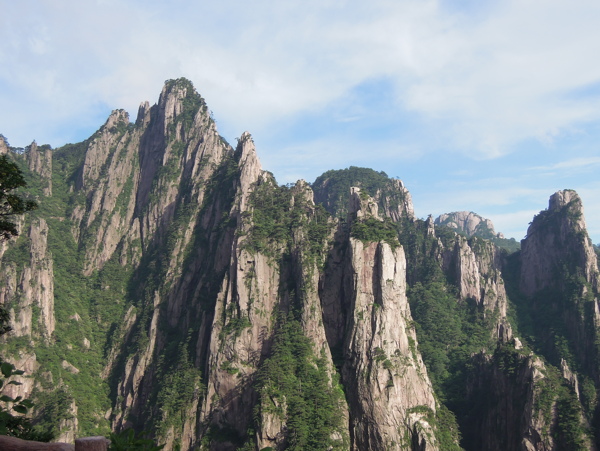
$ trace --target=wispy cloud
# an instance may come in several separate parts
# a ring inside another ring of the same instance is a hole
[[[588,157],[584,158],[580,157],[576,157],[571,159],[559,162],[551,165],[543,166],[539,166],[530,168],[530,170],[541,171],[549,171],[567,169],[578,169],[585,168],[586,170],[590,170],[595,166],[600,165],[600,157]]]
[[[512,144],[526,138],[553,139],[574,125],[600,119],[599,96],[569,96],[581,88],[600,81],[600,41],[597,30],[600,8],[596,1],[494,2],[476,12],[449,9],[441,1],[375,1],[368,4],[356,1],[253,2],[249,4],[227,1],[214,5],[179,2],[170,7],[150,2],[142,9],[140,2],[80,2],[66,0],[43,4],[27,1],[9,4],[2,20],[0,52],[4,62],[0,77],[14,87],[36,95],[39,105],[52,104],[52,109],[66,121],[71,110],[82,114],[87,103],[124,107],[134,113],[140,101],[154,99],[164,79],[184,75],[194,80],[216,112],[236,129],[264,129],[279,118],[322,107],[346,95],[365,80],[387,77],[396,103],[388,114],[399,114],[406,109],[435,121],[438,133],[446,135],[451,145],[473,156],[488,158],[512,152]],[[2,122],[17,126],[6,115]]]
[[[569,187],[584,189],[598,164],[597,152],[588,144],[600,139],[600,30],[600,4],[595,0],[518,0],[471,2],[449,2],[442,0],[321,0],[196,2],[145,0],[58,0],[51,2],[25,1],[3,2],[0,23],[0,130],[13,145],[26,145],[34,139],[54,146],[88,137],[114,108],[126,108],[134,117],[141,100],[155,101],[165,79],[185,76],[192,80],[215,114],[219,128],[230,141],[247,129],[254,135],[263,164],[285,182],[301,177],[309,180],[325,169],[358,165],[371,166],[412,182],[424,195],[418,209],[432,213],[463,209],[503,213],[536,210],[554,190]],[[555,150],[569,140],[585,142],[532,162],[529,146]],[[478,182],[485,170],[491,183],[487,187]],[[515,177],[511,183],[503,179],[509,172]],[[512,172],[502,169],[512,163]]]

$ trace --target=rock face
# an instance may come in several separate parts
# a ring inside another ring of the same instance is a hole
[[[346,242],[332,252],[328,268],[323,277],[321,297],[325,314],[324,318],[330,345],[333,349],[340,349],[344,356],[342,376],[349,400],[351,440],[355,449],[405,449],[408,445],[405,434],[407,426],[416,435],[409,438],[420,444],[420,449],[437,449],[432,426],[426,421],[424,411],[435,412],[436,403],[426,369],[418,352],[416,336],[406,295],[406,259],[401,245],[394,248],[384,242],[366,243],[338,232]],[[352,187],[349,208],[349,222],[367,218],[379,219],[377,204],[371,197],[362,195],[360,189]]]
[[[555,193],[550,197],[549,208],[535,217],[528,229],[526,238],[522,242],[522,267],[520,281],[520,287],[523,293],[529,296],[548,288],[558,288],[562,278],[556,276],[564,273],[562,265],[566,261],[573,268],[582,268],[585,279],[594,290],[598,291],[598,262],[591,242],[588,236],[580,197],[573,190],[565,190]]]
[[[19,384],[7,384],[2,391],[3,394],[15,399],[19,397],[25,398],[29,396],[33,390],[35,381],[32,376],[39,366],[36,360],[36,355],[23,353],[22,352],[10,360],[13,365],[20,370],[24,371],[23,375],[12,376],[11,379]]]
[[[347,330],[344,346],[345,364],[342,370],[343,381],[347,383],[351,412],[351,434],[356,449],[402,449],[407,445],[399,432],[408,424],[412,431],[416,423],[420,424],[418,442],[424,444],[424,449],[437,449],[434,442],[426,438],[434,436],[432,426],[427,423],[422,413],[411,412],[412,408],[425,406],[435,412],[435,400],[425,367],[416,349],[417,343],[415,331],[410,325],[411,318],[406,297],[404,253],[400,247],[393,251],[387,243],[372,243],[365,247],[362,242],[350,238],[345,292],[350,294],[349,315],[347,319]]]
[[[53,259],[48,250],[47,238],[48,234],[48,225],[44,219],[40,218],[32,221],[27,234],[29,259],[22,267],[18,268],[15,263],[5,265],[4,282],[0,288],[0,300],[3,304],[12,306],[11,311],[13,334],[17,337],[27,337],[38,334],[48,342],[51,338],[55,328],[54,305],[54,288]]]
[[[0,155],[6,155],[9,151],[8,145],[6,141],[5,137],[0,135]]]
[[[575,191],[569,190],[556,192],[550,197],[549,208],[535,217],[528,230],[527,236],[522,242],[519,280],[521,292],[530,299],[531,307],[534,312],[547,312],[539,323],[545,325],[557,338],[553,338],[554,344],[548,345],[555,359],[555,364],[559,366],[561,357],[559,341],[565,339],[569,341],[569,348],[573,354],[569,360],[569,364],[581,367],[597,381],[600,377],[596,361],[600,351],[597,343],[599,319],[598,282],[599,278],[597,257],[587,233],[581,200]],[[547,313],[551,313],[552,317],[546,317]],[[544,335],[549,339],[549,331]],[[554,318],[561,318],[557,322]]]
[[[470,449],[501,450],[547,450],[558,449],[550,433],[554,423],[552,402],[542,408],[543,402],[540,398],[549,395],[539,388],[544,385],[546,369],[543,362],[537,357],[519,354],[508,347],[500,348],[492,355],[478,354],[474,360],[476,368],[470,381],[467,402],[472,404],[471,419],[473,427],[464,432]]]
[[[52,196],[52,149],[48,146],[38,147],[37,143],[34,141],[29,147],[26,152],[29,169],[40,176],[43,186],[43,192],[45,196]]]
[[[500,320],[505,319],[507,312],[507,298],[502,275],[502,254],[499,249],[490,242],[481,239],[473,238],[469,240],[461,236],[456,236],[454,240],[454,246],[443,251],[443,265],[447,272],[454,277],[462,299],[471,299],[484,308],[486,312],[492,313],[497,312]]]
[[[473,212],[459,211],[440,215],[435,220],[435,226],[443,225],[459,233],[464,234],[468,237],[476,235],[490,238],[494,236],[502,237],[494,231],[494,226],[491,220],[482,217]]]

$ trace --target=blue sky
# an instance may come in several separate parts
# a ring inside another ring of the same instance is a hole
[[[221,134],[232,143],[245,129],[252,133],[264,168],[273,172],[282,184],[302,178],[312,182],[322,171],[355,165],[371,167],[403,180],[413,196],[416,213],[421,217],[459,210],[474,211],[493,220],[497,230],[520,240],[534,214],[547,207],[548,197],[558,189],[575,188],[583,198],[588,229],[595,243],[600,243],[600,31],[600,3],[595,0],[512,0],[496,1],[374,0],[370,2],[333,0],[243,1],[53,0],[0,0],[0,131],[13,146],[26,146],[33,140],[55,146],[88,138],[106,119],[112,109],[125,108],[134,120],[141,101],[156,102],[165,79],[189,77],[212,109]]]

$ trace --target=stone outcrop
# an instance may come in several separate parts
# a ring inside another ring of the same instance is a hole
[[[426,449],[435,449],[435,442],[428,442],[427,437],[435,435],[423,415],[411,410],[417,407],[426,407],[435,413],[435,400],[425,367],[418,353],[415,329],[410,326],[411,318],[405,291],[405,260],[402,248],[391,249],[388,243],[372,243],[366,246],[358,240],[350,239],[348,276],[345,283],[351,293],[344,350],[345,363],[341,373],[349,394],[351,418],[351,431],[354,447],[361,450],[402,449],[405,445],[402,434],[398,432],[419,422],[423,432],[418,441],[427,444]]]
[[[34,388],[35,382],[33,375],[39,367],[36,355],[23,352],[19,352],[17,356],[8,360],[15,368],[24,372],[22,375],[15,375],[10,378],[18,384],[6,384],[2,390],[2,394],[10,397],[14,399],[21,397],[22,399],[29,398]]]
[[[231,252],[232,231],[224,235],[222,242],[214,235],[210,246],[195,249],[191,254],[193,262],[182,267],[184,250],[194,248],[195,229],[211,230],[230,211],[227,204],[211,204],[201,216],[197,216],[207,192],[204,187],[209,183],[224,160],[233,158],[233,149],[223,144],[205,107],[201,106],[188,122],[177,118],[183,112],[183,103],[187,96],[197,96],[190,86],[175,82],[165,86],[158,104],[150,108],[143,104],[136,124],[144,127],[135,141],[141,149],[134,148],[135,159],[139,154],[139,169],[134,183],[127,214],[131,215],[129,232],[123,236],[123,249],[133,248],[136,240],[141,240],[141,253],[151,244],[158,247],[166,245],[164,238],[178,205],[184,202],[188,204],[189,215],[195,219],[183,224],[179,238],[174,241],[161,275],[160,285],[173,285],[161,295],[158,290],[154,292],[145,308],[149,313],[149,323],[139,323],[139,317],[128,313],[128,325],[122,332],[126,339],[133,329],[142,328],[147,331],[148,340],[145,346],[124,362],[124,372],[117,391],[123,401],[113,408],[113,424],[118,428],[127,426],[127,415],[140,415],[146,406],[144,401],[152,388],[153,364],[164,349],[165,338],[158,328],[159,323],[165,321],[175,327],[187,330],[196,319],[207,333],[213,314],[201,313],[199,297],[203,296],[207,283],[214,283],[212,279],[214,272],[222,274],[228,261],[222,251]],[[196,438],[196,424],[199,419],[195,410],[184,425],[183,443],[192,443]],[[205,332],[200,332],[197,338],[201,343],[198,348],[197,365],[206,359]],[[188,311],[189,304],[183,303],[190,298],[196,301],[195,316]],[[111,367],[120,354],[116,349],[111,352]],[[222,249],[215,260],[215,246]],[[189,138],[184,144],[182,140],[187,134]],[[234,189],[233,180],[227,189]],[[198,397],[191,403],[198,404]],[[203,270],[205,275],[197,279]],[[180,187],[185,183],[185,191]],[[130,233],[135,228],[138,232]]]
[[[534,218],[528,229],[526,238],[522,240],[520,288],[523,293],[529,296],[548,288],[560,288],[561,278],[556,276],[564,273],[563,263],[567,263],[572,268],[581,268],[586,280],[594,290],[598,291],[598,267],[597,258],[587,232],[581,199],[575,191],[571,190],[558,191],[550,197],[549,207]]]
[[[520,290],[529,300],[535,312],[550,312],[561,321],[554,327],[553,334],[562,336],[570,341],[570,347],[579,366],[587,371],[595,380],[600,381],[600,373],[596,363],[600,350],[597,345],[598,329],[600,322],[598,292],[599,275],[597,257],[587,233],[581,200],[574,190],[564,190],[553,194],[550,198],[548,209],[541,212],[534,218],[522,243],[519,279]],[[550,332],[539,331],[546,337],[550,337]],[[556,358],[555,364],[560,366],[560,360]]]
[[[440,215],[435,220],[435,225],[439,226],[442,225],[447,227],[470,238],[475,235],[487,238],[495,237],[502,238],[502,234],[496,233],[492,221],[472,212],[460,211]]]
[[[75,400],[71,400],[71,402],[68,408],[68,413],[67,417],[60,420],[58,426],[58,430],[60,431],[60,435],[56,437],[56,441],[61,442],[71,443],[76,442],[76,438],[78,434],[78,408]],[[72,371],[77,369],[71,365],[71,368],[67,367],[68,371]]]
[[[551,432],[555,421],[553,404],[555,401],[554,394],[543,391],[546,369],[544,363],[535,356],[521,354],[511,349],[509,345],[505,345],[493,354],[482,353],[475,356],[473,363],[475,368],[468,382],[467,403],[470,407],[470,420],[471,428],[463,432],[468,448],[494,451],[512,450],[543,451],[556,449]],[[554,399],[548,404],[541,401],[542,395]]]
[[[27,234],[29,251],[29,261],[20,269],[19,275],[14,265],[7,265],[4,275],[4,282],[0,288],[0,302],[10,307],[12,321],[13,335],[18,337],[32,335],[34,328],[33,321],[37,322],[35,329],[46,341],[50,340],[55,329],[54,306],[54,289],[53,260],[48,248],[48,225],[44,219],[39,218],[32,221]]]
[[[4,136],[0,135],[0,155],[4,155],[8,154],[9,150],[8,144]]]
[[[365,194],[371,194],[373,199],[380,209],[382,215],[396,221],[406,218],[414,221],[415,217],[411,194],[400,179],[390,179],[383,173],[378,173],[370,169],[351,167],[345,170],[329,171],[317,178],[312,187],[314,191],[315,201],[320,204],[335,217],[344,217],[349,212],[347,200],[348,193],[351,188],[361,189]]]
[[[27,149],[26,153],[29,169],[31,171],[39,175],[41,179],[43,188],[43,194],[46,196],[52,196],[52,149],[48,146],[38,146],[35,140]]]
[[[374,198],[379,199],[382,205],[383,214],[395,221],[399,221],[403,218],[407,218],[411,220],[415,219],[414,209],[410,193],[401,180],[397,179],[391,179],[389,183],[390,183],[389,193],[378,192]]]
[[[469,240],[457,234],[454,240],[454,246],[443,250],[442,257],[442,265],[446,273],[451,275],[458,287],[460,298],[465,300],[470,299],[482,306],[485,312],[497,313],[499,321],[506,317],[508,304],[504,281],[502,274],[503,256],[500,250],[491,242],[483,239],[473,238]]]
[[[325,325],[330,345],[334,349],[340,349],[344,357],[342,376],[349,400],[350,434],[353,449],[405,449],[408,445],[405,441],[409,431],[418,431],[412,439],[419,443],[422,449],[436,449],[433,426],[428,423],[423,412],[435,413],[436,403],[426,369],[418,351],[418,345],[406,296],[406,260],[401,245],[394,249],[386,242],[365,243],[347,236],[336,238],[347,240],[347,244],[332,251],[328,268],[323,277],[321,292]],[[359,188],[352,188],[349,207],[349,221],[367,217],[379,218],[377,203],[368,196],[361,195]]]
[[[248,428],[256,395],[252,385],[259,362],[267,353],[269,343],[264,340],[272,333],[274,316],[278,308],[280,275],[268,257],[246,251],[243,244],[249,225],[242,221],[241,213],[248,208],[248,197],[252,187],[263,175],[250,134],[244,133],[240,139],[236,153],[239,157],[239,178],[236,191],[236,200],[229,213],[240,221],[238,235],[228,247],[230,263],[217,298],[214,317],[211,329],[207,360],[208,391],[201,415],[220,427],[230,426],[243,436]]]
[[[72,231],[76,239],[85,246],[86,252],[84,273],[88,275],[100,268],[110,259],[125,236],[132,241],[139,237],[139,222],[134,219],[135,205],[134,193],[139,180],[138,148],[141,134],[140,130],[128,131],[127,127],[129,122],[127,113],[121,110],[113,112],[107,121],[94,136],[88,144],[82,169],[74,187],[86,196],[88,205],[75,207],[71,216],[74,226]]]

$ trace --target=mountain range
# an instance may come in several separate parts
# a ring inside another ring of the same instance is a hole
[[[403,181],[369,169],[353,167],[328,171],[313,181],[280,186],[272,174],[262,168],[250,133],[243,133],[234,148],[219,134],[206,103],[187,79],[167,80],[156,104],[142,103],[134,123],[124,110],[115,110],[97,132],[85,141],[55,149],[34,143],[24,149],[14,149],[1,137],[0,151],[19,165],[29,184],[22,194],[37,201],[40,207],[19,219],[20,237],[0,243],[0,302],[10,309],[12,332],[1,339],[0,354],[25,372],[5,393],[34,399],[34,427],[62,441],[132,428],[147,431],[168,450],[542,450],[597,449],[600,442],[598,391],[600,387],[600,318],[598,257],[586,230],[581,199],[572,189],[551,193],[548,208],[534,217],[521,243],[496,233],[491,222],[471,212],[456,212],[425,220],[415,217],[411,196]]]

